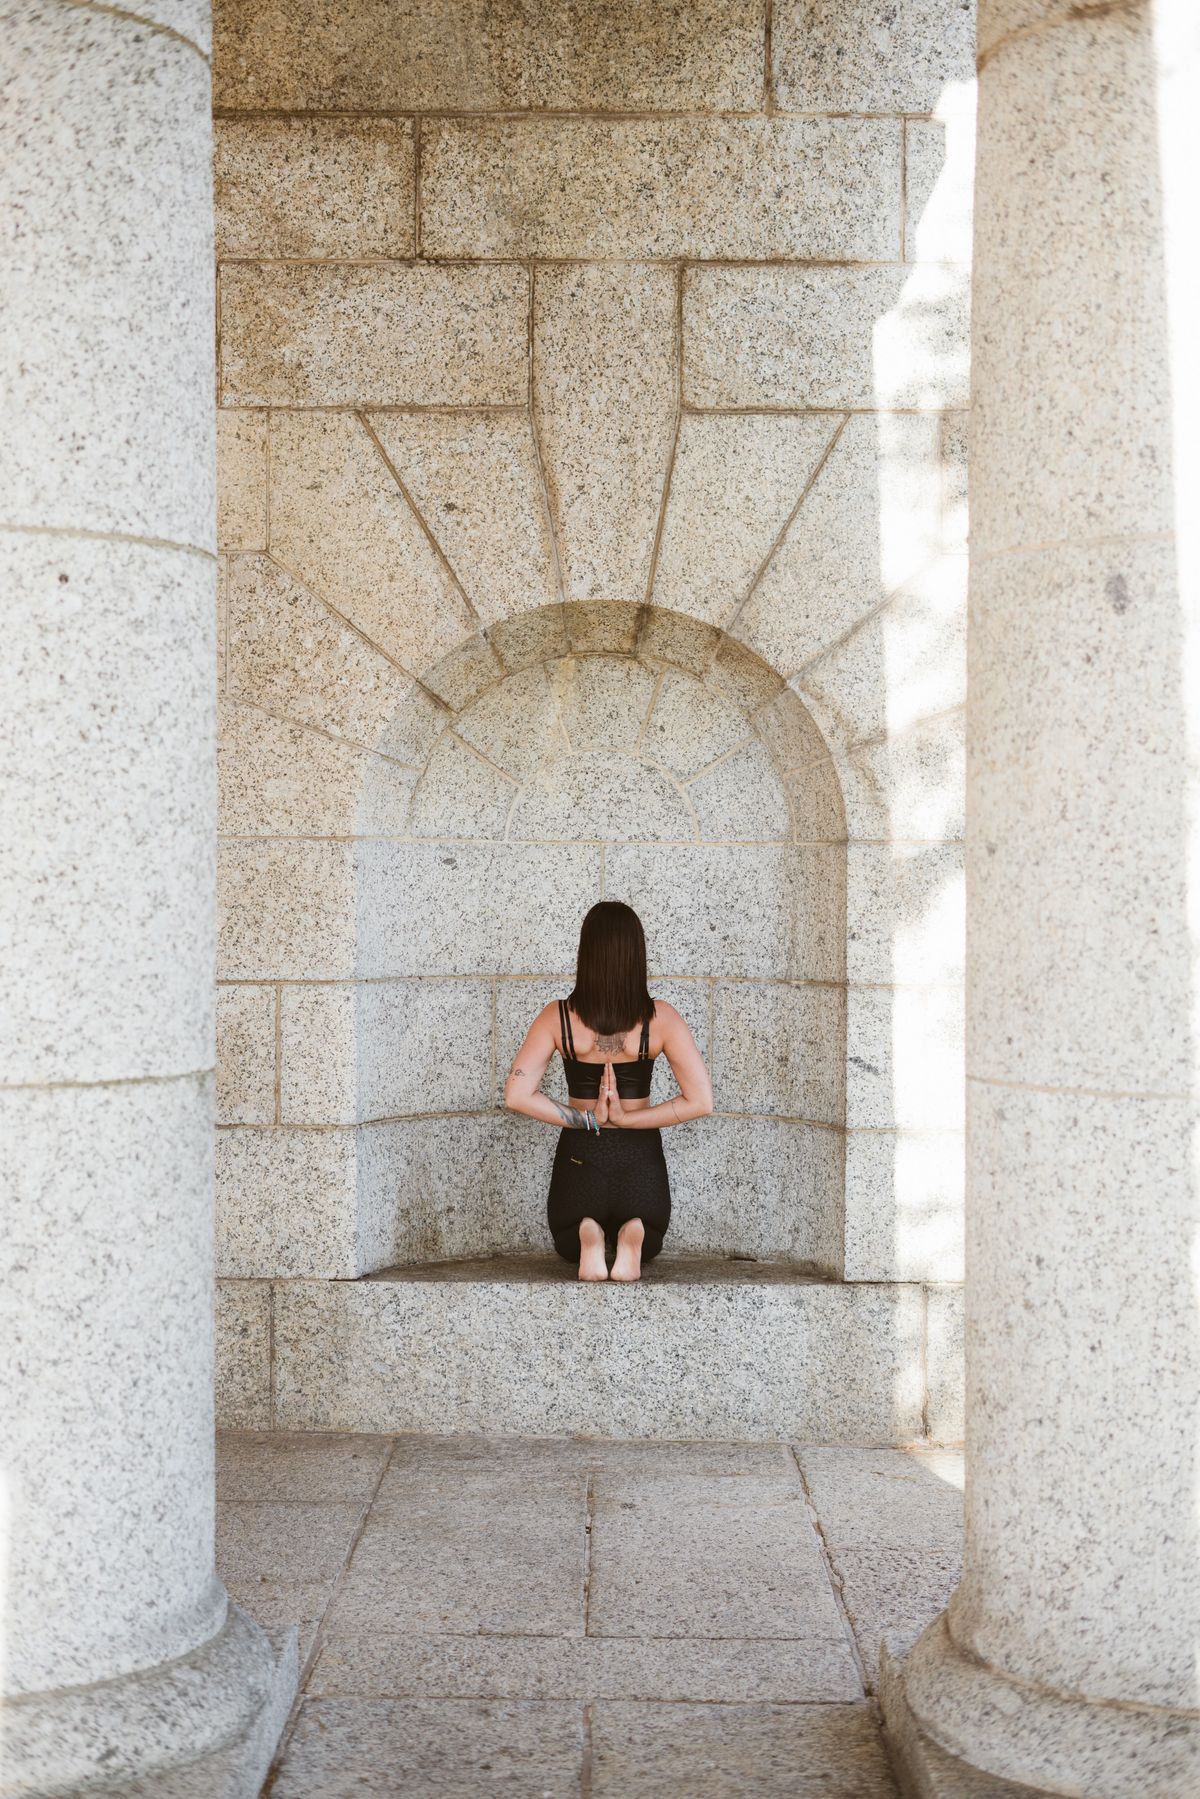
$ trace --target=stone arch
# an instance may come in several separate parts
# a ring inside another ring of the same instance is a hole
[[[621,896],[640,910],[647,928],[654,991],[686,1015],[714,1070],[718,1116],[668,1140],[676,1198],[673,1251],[788,1261],[818,1272],[834,1272],[841,1257],[845,1046],[845,828],[839,783],[826,747],[803,704],[761,660],[685,614],[586,604],[540,609],[495,635],[496,669],[461,689],[461,704],[431,706],[427,695],[459,685],[448,658],[408,695],[383,736],[424,748],[401,833],[376,834],[387,807],[368,781],[360,800],[353,1056],[359,1133],[356,1239],[370,1266],[545,1248],[544,1207],[553,1135],[500,1112],[504,1074],[533,1014],[571,981],[579,919],[595,898]],[[672,1090],[661,1064],[655,1094]]]

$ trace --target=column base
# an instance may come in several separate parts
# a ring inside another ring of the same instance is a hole
[[[298,1683],[297,1635],[293,1628],[277,1644],[232,1603],[223,1630],[187,1656],[121,1679],[9,1700],[0,1709],[0,1738],[5,1746],[0,1799],[72,1799],[76,1795],[104,1795],[106,1799],[256,1799],[282,1732]]]
[[[944,1613],[928,1627],[906,1657],[898,1658],[885,1643],[881,1657],[880,1698],[885,1724],[908,1799],[1039,1799],[1046,1794],[1092,1799],[1178,1799],[1200,1791],[1200,1713],[1121,1702],[1088,1702],[1018,1682],[964,1654],[951,1638]]]

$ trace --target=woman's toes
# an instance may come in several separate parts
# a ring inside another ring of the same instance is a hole
[[[611,1279],[619,1281],[637,1281],[641,1276],[641,1255],[645,1232],[641,1219],[634,1219],[623,1226],[618,1235],[618,1246],[611,1273]]]
[[[605,1251],[605,1235],[599,1225],[594,1220],[584,1220],[579,1227],[580,1246],[579,1279],[587,1281],[602,1281],[609,1278]]]

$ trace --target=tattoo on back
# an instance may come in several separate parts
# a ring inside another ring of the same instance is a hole
[[[616,1033],[596,1033],[596,1048],[598,1052],[607,1055],[619,1054],[624,1048],[626,1032]]]

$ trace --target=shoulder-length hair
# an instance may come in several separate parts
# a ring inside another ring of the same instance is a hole
[[[585,915],[580,932],[575,986],[567,1002],[587,1027],[601,1036],[625,1032],[653,1018],[655,1007],[647,988],[647,961],[644,931],[637,913],[619,901],[600,901]]]

